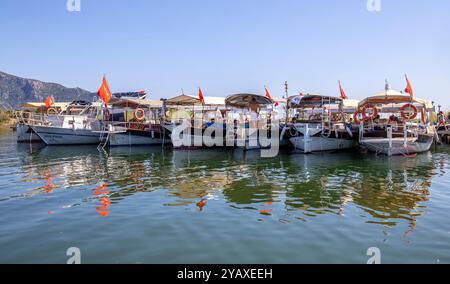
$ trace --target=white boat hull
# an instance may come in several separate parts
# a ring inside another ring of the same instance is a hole
[[[188,137],[189,138],[185,138],[184,134],[180,137],[180,141],[186,142],[188,143],[179,144],[182,142],[175,143],[171,137],[171,141],[173,148],[196,148],[205,147],[204,143],[203,142],[203,137],[202,135],[198,135],[186,134]]]
[[[360,144],[368,149],[369,151],[389,156],[398,155],[405,155],[426,152],[430,150],[433,140],[431,136],[426,139],[420,141],[416,139],[408,139],[406,146],[403,138],[393,138],[391,146],[388,138],[376,139],[378,138],[372,139],[368,138],[361,141],[360,140]]]
[[[29,125],[22,124],[18,123],[16,127],[17,142],[22,143],[31,143],[42,142],[41,138],[31,129]]]
[[[160,145],[170,142],[169,139],[162,139],[158,137],[153,137],[150,135],[139,135],[128,133],[109,133],[109,145],[113,147],[118,146],[145,146]]]
[[[356,146],[357,144],[355,140],[338,138],[311,137],[298,136],[300,137],[292,137],[289,139],[295,150],[300,152],[307,153],[326,151],[334,151],[341,150],[350,149]]]
[[[100,134],[88,129],[75,129],[58,127],[40,126],[32,126],[32,128],[44,142],[45,144],[50,145],[76,145],[99,144],[100,142]]]
[[[202,147],[218,147],[237,148],[241,148],[246,150],[270,148],[272,146],[265,147],[261,146],[259,135],[259,132],[253,132],[249,134],[247,129],[244,128],[239,130],[239,135],[237,135],[233,132],[227,133],[223,133],[221,137],[217,136],[207,143],[214,145],[207,145],[205,138],[203,135],[204,129],[200,134],[196,131],[187,131],[188,133],[173,132],[174,128],[173,125],[166,125],[165,129],[171,132],[171,140],[174,148],[187,148],[191,147],[195,148]],[[278,136],[275,141],[278,142],[278,146],[283,146],[287,144],[286,140],[282,139],[281,142]],[[215,134],[225,129],[221,126],[217,126]],[[179,138],[174,143],[174,135],[175,135]]]

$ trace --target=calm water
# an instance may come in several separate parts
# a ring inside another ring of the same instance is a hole
[[[47,147],[40,145],[16,145],[13,133],[3,131],[0,135],[0,263],[63,263],[67,262],[66,249],[77,246],[81,251],[81,262],[86,263],[366,263],[368,247],[379,247],[382,263],[450,263],[450,147],[442,147],[432,152],[412,158],[394,157],[376,157],[371,154],[356,154],[347,153],[320,155],[283,154],[273,159],[260,159],[257,152],[197,151],[172,151],[159,148],[112,149],[109,153],[100,153],[95,147]]]

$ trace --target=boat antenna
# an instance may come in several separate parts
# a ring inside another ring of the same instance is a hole
[[[288,92],[288,81],[285,81],[285,97],[286,101],[285,114],[285,126],[288,122],[289,116],[289,106],[288,97],[289,99]]]
[[[387,97],[387,92],[392,89],[391,88],[391,87],[387,79],[385,79],[385,93]]]
[[[286,95],[285,99],[289,98],[288,97],[288,83],[289,82],[285,81],[285,97]]]

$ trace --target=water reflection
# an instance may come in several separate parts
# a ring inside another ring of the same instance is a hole
[[[163,192],[165,197],[155,200],[163,206],[184,206],[204,213],[208,203],[218,201],[234,210],[247,210],[261,216],[273,216],[311,221],[317,216],[328,214],[346,216],[346,206],[357,207],[366,218],[367,223],[394,226],[401,221],[409,222],[410,232],[416,228],[418,219],[425,211],[425,207],[430,195],[431,178],[435,175],[448,170],[448,161],[444,158],[433,158],[432,153],[422,154],[414,158],[394,157],[376,157],[371,154],[348,153],[309,155],[283,155],[268,159],[260,159],[258,152],[206,151],[175,151],[159,148],[113,148],[107,153],[101,153],[94,147],[38,147],[30,150],[19,149],[24,153],[21,158],[21,182],[28,184],[44,184],[32,188],[30,196],[42,194],[56,194],[55,190],[93,190],[92,199],[97,203],[96,212],[102,217],[111,216],[111,204],[118,203],[128,197],[141,192]],[[88,199],[79,202],[92,202]]]
[[[109,208],[111,205],[111,201],[109,197],[110,192],[107,188],[109,184],[105,183],[100,186],[93,191],[93,195],[94,197],[98,197],[101,205],[95,209],[97,209],[96,211],[100,216],[105,217],[109,215],[110,213]]]

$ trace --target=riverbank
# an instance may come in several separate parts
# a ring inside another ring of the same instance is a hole
[[[3,111],[0,111],[0,128],[4,129],[5,128],[9,128],[14,125],[15,121],[15,119],[11,118],[11,114],[7,112]]]

